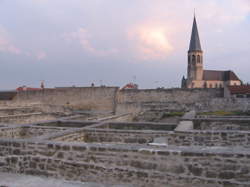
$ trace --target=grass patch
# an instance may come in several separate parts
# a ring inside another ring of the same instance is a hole
[[[234,111],[230,112],[226,111],[217,111],[213,112],[208,112],[198,113],[198,115],[208,115],[223,116],[246,116],[250,115],[250,111],[242,112],[244,111]]]

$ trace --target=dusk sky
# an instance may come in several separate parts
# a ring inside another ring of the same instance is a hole
[[[35,87],[39,87],[41,80],[45,80],[45,87],[66,86],[90,86],[92,82],[98,86],[102,84],[109,86],[122,86],[131,81],[138,83],[140,88],[173,87],[180,87],[181,77],[186,74],[187,62],[187,54],[190,38],[194,13],[195,9],[201,43],[204,54],[204,68],[215,70],[233,70],[243,82],[250,82],[250,0],[0,0],[0,89],[12,89],[24,85]]]

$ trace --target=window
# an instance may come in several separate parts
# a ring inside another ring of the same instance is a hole
[[[194,55],[192,55],[192,64],[195,64],[196,60],[196,56]]]
[[[218,88],[218,84],[216,82],[215,87],[216,88]]]
[[[211,85],[210,83],[209,88],[213,88],[212,83]]]
[[[236,98],[244,98],[244,95],[240,94],[238,94],[237,93]]]
[[[204,88],[207,88],[207,82],[204,83]]]
[[[219,86],[221,89],[223,87],[221,83]]]
[[[201,58],[199,54],[197,57],[197,63],[201,63]]]
[[[188,64],[190,64],[191,60],[190,54],[188,57]]]

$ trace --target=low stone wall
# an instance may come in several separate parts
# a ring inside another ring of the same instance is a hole
[[[39,138],[39,136],[46,135],[48,135],[62,131],[67,130],[67,128],[63,128],[39,127],[25,126],[17,127],[18,126],[11,128],[12,127],[8,127],[0,128],[0,138],[12,138],[16,139]]]
[[[18,141],[6,139],[0,140],[0,171],[7,172],[13,172],[54,177],[62,179],[66,179],[111,184],[123,183],[133,185],[140,187],[153,187],[151,186],[164,187],[168,186],[175,187],[208,187],[215,186],[219,187],[230,186],[249,186],[250,168],[250,154],[249,150],[220,149],[190,148],[177,148],[175,147],[162,149],[149,146],[144,147],[140,146],[120,145],[75,144],[69,143],[56,143],[40,141]]]
[[[150,131],[146,132],[134,131],[130,131],[122,130],[124,131],[114,130],[88,130],[86,129],[81,131],[77,131],[73,133],[60,134],[56,136],[51,138],[51,140],[71,142],[102,143],[119,143],[142,144],[146,144],[154,142],[154,138],[166,137],[166,145],[183,146],[210,146],[208,147],[217,146],[230,146],[232,147],[237,146],[241,147],[250,148],[250,132],[244,131],[196,131],[178,132]]]
[[[250,121],[237,121],[239,122],[233,121],[219,121],[213,120],[215,121],[196,121],[195,124],[195,129],[200,130],[233,130],[250,131]]]
[[[233,146],[231,147],[238,146],[243,147],[250,148],[250,132],[248,131],[216,131],[210,130],[204,131],[194,130],[190,130],[192,131],[180,132],[176,132],[165,138],[168,140],[166,140],[169,145],[186,146]]]
[[[115,143],[126,144],[124,143],[133,144],[145,144],[153,142],[155,138],[162,137],[168,137],[171,132],[157,131],[144,131],[144,132],[132,130],[111,130],[89,129],[84,129],[86,130],[76,131],[71,133],[66,133],[59,134],[54,137],[53,136],[49,139],[56,141],[75,142],[96,143]]]
[[[37,122],[42,121],[49,120],[53,120],[57,118],[58,117],[57,115],[41,113],[33,113],[29,114],[24,114],[14,115],[4,116],[0,116],[0,123],[17,124],[24,124]]]

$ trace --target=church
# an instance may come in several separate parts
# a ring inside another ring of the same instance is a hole
[[[241,85],[242,83],[240,79],[238,77],[234,72],[230,70],[226,71],[214,70],[204,70],[203,67],[203,52],[201,46],[198,30],[197,26],[196,17],[194,16],[192,31],[190,43],[188,53],[188,62],[187,73],[187,77],[186,79],[183,75],[182,82],[182,88],[223,88],[227,86],[237,85]]]

